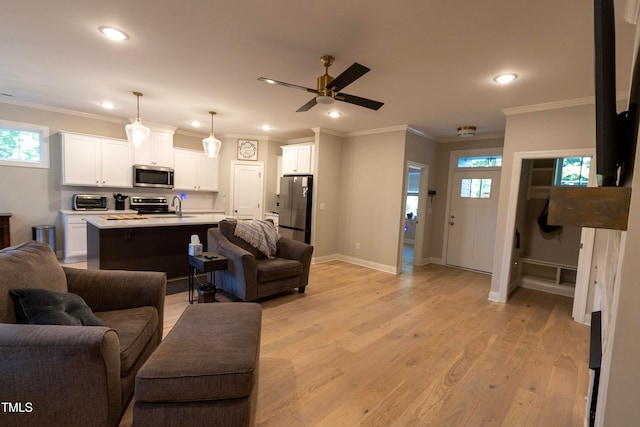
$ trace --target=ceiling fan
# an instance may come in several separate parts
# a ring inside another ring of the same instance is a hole
[[[369,71],[370,69],[356,62],[334,79],[328,72],[329,67],[333,64],[334,58],[329,55],[321,56],[321,60],[325,69],[325,74],[317,78],[317,89],[313,89],[268,78],[262,77],[257,79],[270,84],[274,84],[301,90],[316,94],[316,96],[296,111],[301,112],[307,111],[317,104],[331,104],[336,100],[353,104],[367,108],[377,110],[384,105],[384,103],[340,92],[339,91],[359,78]]]

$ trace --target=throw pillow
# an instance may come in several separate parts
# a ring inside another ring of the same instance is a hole
[[[23,288],[9,290],[14,302],[15,313],[17,322],[22,324],[94,326],[105,326],[103,322],[95,315],[80,296],[72,293],[63,293],[37,288]]]

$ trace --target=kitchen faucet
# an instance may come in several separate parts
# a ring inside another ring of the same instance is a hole
[[[175,195],[172,200],[171,207],[174,207],[175,205],[175,212],[178,217],[182,217],[182,213],[181,200],[180,196],[176,195]],[[176,199],[177,201],[177,206],[176,203]]]

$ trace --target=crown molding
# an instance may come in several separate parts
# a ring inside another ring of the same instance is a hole
[[[526,106],[503,109],[503,113],[507,116],[542,111],[589,105],[595,104],[595,96],[591,96],[589,97],[580,98],[569,100],[561,101],[537,104]],[[619,101],[628,99],[628,94],[625,92],[618,92],[615,99]]]
[[[57,113],[71,115],[79,117],[104,121],[121,124],[124,125],[130,123],[126,120],[112,117],[66,109],[57,107],[48,106],[40,104],[10,99],[3,99],[0,103],[1,103],[19,106]]]
[[[438,144],[443,143],[441,144],[447,143],[467,141],[476,141],[496,139],[504,139],[504,133],[500,132],[494,132],[496,133],[491,133],[479,135],[474,137],[463,138],[456,136],[447,137],[441,138],[436,141]]]
[[[331,129],[327,128],[313,127],[315,128],[311,128],[314,133],[317,134],[322,133],[331,135],[343,138],[349,136],[349,134]]]

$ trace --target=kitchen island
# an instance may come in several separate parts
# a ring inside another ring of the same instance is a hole
[[[202,215],[186,215],[179,217],[172,215],[155,216],[151,215],[137,219],[105,219],[110,216],[87,218],[87,267],[91,269],[157,271],[165,271],[168,279],[187,277],[189,268],[188,259],[188,245],[191,241],[191,236],[197,234],[203,246],[203,251],[207,251],[207,229],[218,226],[219,221],[227,217],[222,214],[206,214]]]

